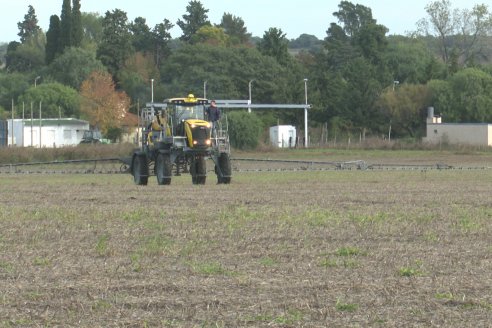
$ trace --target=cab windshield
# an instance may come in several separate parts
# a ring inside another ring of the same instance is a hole
[[[204,110],[205,106],[202,104],[175,104],[175,108],[176,118],[179,121],[181,121],[189,119],[198,119],[203,120],[204,118]]]

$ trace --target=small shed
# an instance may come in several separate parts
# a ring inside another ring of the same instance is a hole
[[[8,124],[8,133],[7,137],[9,146],[30,147],[58,147],[78,145],[82,139],[85,130],[89,130],[89,122],[84,120],[69,118],[64,118],[54,119],[51,118],[47,119],[13,119],[7,120]]]
[[[279,148],[290,148],[295,147],[296,143],[296,128],[291,125],[278,125],[270,127],[270,141],[272,146]]]
[[[443,123],[441,117],[434,115],[434,108],[429,106],[426,122],[426,136],[422,141],[434,144],[439,144],[443,143],[454,144],[480,146],[492,146],[492,124],[486,123]]]

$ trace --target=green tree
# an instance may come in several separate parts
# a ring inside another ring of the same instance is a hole
[[[0,106],[4,108],[11,108],[12,100],[17,100],[19,96],[23,94],[33,83],[33,82],[27,74],[13,72],[6,74],[0,74]]]
[[[222,17],[221,23],[219,25],[229,37],[229,42],[233,45],[249,44],[251,37],[251,33],[248,33],[243,20],[239,17],[237,17],[229,13],[224,13]]]
[[[103,20],[103,34],[101,42],[97,51],[97,57],[108,69],[110,73],[114,76],[124,67],[125,62],[131,55],[134,51],[132,43],[131,33],[129,29],[127,15],[125,12],[118,9],[113,10],[113,12],[107,11]]]
[[[428,88],[430,92],[431,100],[431,105],[435,108],[436,114],[438,113],[442,116],[445,121],[450,122],[457,122],[458,118],[454,110],[454,98],[452,89],[450,84],[448,81],[435,79],[436,80],[430,80],[427,84]]]
[[[277,59],[278,63],[286,63],[289,57],[288,48],[288,41],[285,33],[283,33],[281,29],[271,28],[264,33],[263,37],[257,46],[259,51],[264,55],[270,56]]]
[[[392,77],[385,60],[387,50],[386,27],[379,25],[373,17],[371,9],[361,5],[354,5],[347,1],[342,1],[339,5],[339,11],[333,13],[342,25],[331,23],[325,39],[326,52],[318,54],[316,58],[316,64],[311,68],[310,75],[314,76],[315,91],[313,95],[319,99],[321,108],[315,111],[318,117],[323,118],[325,122],[335,119],[347,128],[356,128],[363,136],[368,131],[378,132],[383,129],[384,119],[376,107],[378,96],[385,87],[393,84],[394,77]],[[319,84],[319,89],[315,87]]]
[[[63,52],[65,48],[70,47],[72,44],[72,12],[70,0],[63,0],[62,9],[60,19],[60,38],[59,43],[61,52]]]
[[[252,79],[252,99],[254,103],[304,103],[304,84],[303,80],[305,76],[299,64],[294,60],[287,66],[280,65],[275,58],[263,55],[255,48],[239,47],[235,48],[219,47],[206,44],[196,44],[194,45],[187,45],[175,50],[162,66],[160,71],[162,88],[166,96],[173,95],[186,95],[190,90],[196,95],[201,95],[205,80],[207,97],[211,99],[249,99],[249,83]],[[292,123],[303,122],[302,111],[288,111],[284,110],[274,111],[269,109],[264,111],[275,115],[274,124],[278,118],[282,121],[287,120]],[[267,119],[266,115],[260,117]]]
[[[132,44],[136,51],[147,53],[152,53],[153,49],[153,41],[152,34],[150,29],[146,23],[146,19],[142,17],[138,17],[129,25],[129,29],[133,36],[132,39]]]
[[[162,81],[171,94],[185,94],[191,90],[203,90],[204,81],[207,81],[207,94],[208,98],[227,99],[248,99],[248,82],[255,79],[253,97],[255,102],[274,103],[285,103],[293,101],[292,96],[293,81],[302,80],[300,76],[291,76],[299,71],[295,69],[288,69],[279,64],[273,57],[263,55],[255,48],[231,48],[217,47],[205,44],[185,45],[174,51],[161,68]],[[304,95],[302,86],[296,88]]]
[[[71,40],[72,38],[71,46],[80,47],[82,43],[83,37],[84,31],[83,33],[82,18],[80,0],[72,0],[71,23]]]
[[[245,150],[250,149],[255,149],[258,145],[260,136],[263,131],[263,125],[261,121],[255,113],[249,113],[245,111],[235,111],[227,114],[227,117],[229,125],[229,129],[231,146],[236,148]]]
[[[47,44],[46,42],[45,54],[46,64],[50,64],[61,52],[59,47],[60,33],[60,18],[56,15],[52,15],[50,18],[50,23],[49,28],[46,34]]]
[[[157,93],[159,77],[159,72],[155,65],[154,59],[152,54],[146,54],[141,52],[137,52],[126,61],[124,69],[120,71],[119,76],[121,86],[134,102],[138,100],[147,101],[151,92],[151,79],[155,80],[156,93]]]
[[[201,2],[197,0],[193,0],[188,3],[186,9],[187,13],[182,16],[183,20],[179,19],[176,24],[180,27],[183,32],[182,36],[180,37],[181,41],[190,42],[193,36],[202,26],[206,25],[210,25],[207,14],[209,10],[204,8]]]
[[[17,23],[19,31],[18,35],[22,44],[26,43],[30,39],[36,37],[41,30],[38,24],[38,20],[33,6],[29,5],[28,8],[28,13],[24,17],[24,21]]]
[[[430,93],[429,89],[426,85],[418,84],[401,84],[397,89],[387,88],[381,95],[377,104],[382,111],[388,125],[391,125],[392,136],[399,137],[413,137],[422,136],[425,130],[425,119],[426,109],[430,104]]]
[[[172,38],[170,33],[170,29],[174,26],[169,20],[165,19],[162,23],[157,24],[152,31],[152,36],[154,44],[154,55],[155,63],[156,67],[160,67],[161,62],[170,55],[171,51],[169,44]]]
[[[88,49],[92,49],[96,50],[97,46],[101,41],[103,33],[103,22],[104,18],[96,13],[87,13],[83,12],[81,17],[82,23],[82,28],[84,32],[82,43],[81,47]]]
[[[87,79],[90,74],[94,71],[103,71],[104,67],[102,63],[95,58],[95,53],[91,51],[80,48],[71,47],[65,50],[63,54],[56,58],[48,68],[47,73],[60,83],[71,87],[77,90],[80,88],[82,82]]]
[[[25,103],[27,107],[32,102],[38,105],[41,101],[42,109],[42,118],[72,117],[78,118],[80,114],[80,100],[77,91],[67,86],[57,83],[43,83],[35,87],[33,86],[26,90],[26,92],[18,98],[17,103]],[[35,111],[35,117],[39,117],[38,111]]]
[[[362,28],[376,24],[376,20],[372,16],[372,10],[368,7],[359,4],[355,5],[348,1],[341,1],[339,5],[339,11],[333,13],[334,16],[338,18],[339,22],[342,24],[344,33],[349,37],[356,37],[360,32]]]
[[[223,47],[228,44],[229,38],[222,28],[206,25],[200,28],[195,34],[192,38],[192,43],[205,43],[217,46],[221,46]]]
[[[23,44],[16,42],[11,42],[8,47],[6,58],[6,66],[9,71],[26,72],[32,72],[41,69],[45,63],[45,45],[46,41],[43,33],[39,33],[35,38],[31,38]]]
[[[388,48],[384,55],[384,60],[393,79],[402,83],[427,83],[428,80],[435,78],[444,78],[445,67],[439,64],[424,42],[420,39],[400,36],[392,36],[387,39],[389,39]]]
[[[452,76],[449,80],[454,99],[453,103],[455,119],[459,122],[472,122],[483,123],[492,121],[492,76],[484,71],[474,68],[468,68],[458,72]]]
[[[320,40],[314,35],[307,34],[303,33],[296,39],[290,41],[289,44],[289,48],[298,49],[304,49],[311,52],[319,52],[322,48],[322,41]]]

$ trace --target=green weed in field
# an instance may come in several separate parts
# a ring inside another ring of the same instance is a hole
[[[284,315],[278,316],[273,319],[273,322],[277,324],[284,325],[295,325],[301,322],[302,321],[304,316],[302,312],[296,309],[291,309],[293,310],[288,310]]]
[[[36,291],[32,291],[28,293],[27,293],[26,297],[31,300],[36,301],[40,300],[41,299],[45,296],[44,294]]]
[[[359,308],[358,304],[352,303],[348,303],[338,298],[336,302],[335,307],[338,311],[345,312],[354,312]]]
[[[420,260],[415,260],[413,265],[401,267],[399,268],[398,272],[400,276],[404,277],[421,276],[423,273],[422,267],[424,263]]]
[[[424,234],[423,239],[430,242],[439,242],[440,238],[438,234],[434,232],[430,231],[429,231]]]
[[[9,273],[13,272],[14,268],[13,264],[9,262],[1,260],[0,261],[0,272],[3,271]]]
[[[456,216],[457,220],[455,223],[455,228],[463,233],[467,233],[479,231],[481,230],[483,225],[482,222],[483,220],[487,220],[488,215],[483,208],[471,208],[455,207],[453,210],[453,214]]]
[[[137,223],[145,219],[147,216],[148,215],[143,209],[139,208],[132,211],[129,211],[122,213],[122,219],[125,221],[132,223]]]
[[[143,237],[141,241],[140,251],[144,254],[150,256],[161,255],[167,252],[171,247],[175,243],[171,239],[161,234],[156,233],[151,235]]]
[[[338,259],[324,258],[319,262],[319,265],[322,267],[331,268],[338,267],[339,264],[337,260]]]
[[[260,264],[264,265],[265,266],[270,267],[275,265],[279,262],[269,257],[264,257],[259,260]]]
[[[94,301],[91,307],[93,311],[104,311],[112,307],[111,303],[110,302],[106,300],[101,299],[99,300]]]
[[[33,262],[34,265],[37,266],[46,266],[50,265],[51,262],[50,261],[48,258],[38,257],[36,257]]]
[[[347,246],[349,247],[342,247],[336,250],[336,255],[341,256],[352,256],[363,255],[359,248],[355,247]]]
[[[98,238],[95,249],[98,256],[103,257],[108,256],[110,253],[108,246],[109,236],[108,234],[104,234]]]
[[[439,293],[439,292],[435,294],[435,298],[437,299],[452,300],[454,299],[454,295],[450,292]]]
[[[228,270],[221,265],[220,263],[216,262],[203,262],[201,263],[195,263],[191,264],[192,269],[195,273],[207,275],[233,275],[236,274],[232,271]]]
[[[360,225],[365,225],[378,224],[383,223],[388,221],[389,217],[390,216],[386,213],[382,212],[379,212],[374,214],[370,214],[350,213],[349,215],[349,219],[354,222]]]
[[[141,255],[137,253],[134,253],[130,255],[130,258],[132,271],[137,272],[141,272],[142,268],[141,259]]]

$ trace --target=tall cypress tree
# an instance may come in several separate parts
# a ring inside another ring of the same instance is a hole
[[[52,62],[61,51],[60,46],[60,18],[56,15],[52,15],[50,18],[50,23],[49,28],[46,34],[45,60],[48,65]]]
[[[81,9],[80,0],[73,0],[72,5],[72,13],[71,17],[72,21],[71,20],[72,27],[71,25],[72,31],[72,46],[78,47],[81,45],[83,37],[82,21],[80,7]]]
[[[70,0],[63,0],[62,10],[60,20],[61,18],[60,28],[61,26],[60,35],[60,45],[61,53],[67,47],[72,46],[72,23],[71,4]]]
[[[28,7],[28,13],[24,17],[24,21],[18,23],[19,32],[18,35],[20,38],[21,43],[25,43],[28,40],[33,37],[41,30],[38,24],[38,20],[36,16],[35,9],[30,4]]]

